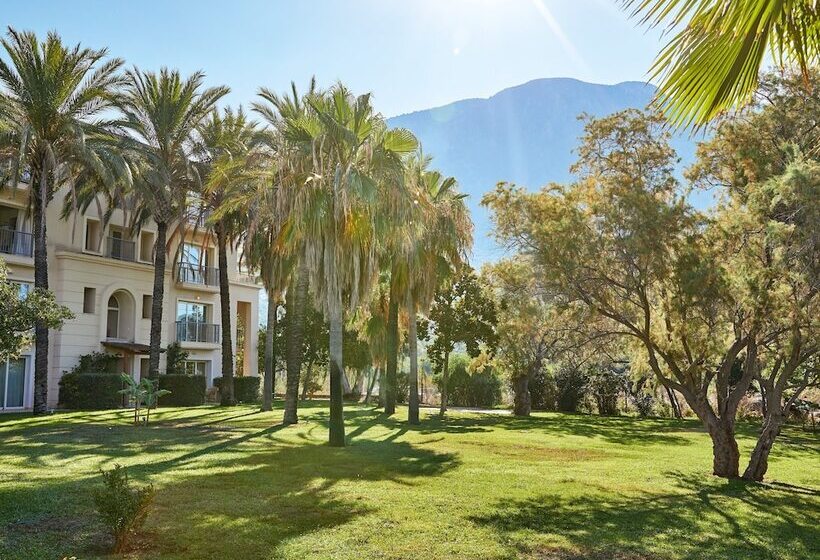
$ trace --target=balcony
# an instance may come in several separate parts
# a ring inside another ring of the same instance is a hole
[[[109,258],[123,261],[134,262],[136,261],[136,245],[134,242],[112,237],[106,238],[105,251],[105,256]]]
[[[216,288],[219,286],[219,268],[200,266],[195,264],[185,263],[177,263],[176,268],[176,280],[180,283],[198,285]]]
[[[221,326],[219,325],[195,321],[178,321],[174,324],[176,333],[175,340],[181,343],[190,342],[220,344],[221,339]]]
[[[7,228],[0,227],[0,253],[30,257],[33,255],[33,234],[27,233]]]

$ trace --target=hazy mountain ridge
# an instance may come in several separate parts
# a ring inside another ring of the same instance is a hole
[[[405,127],[413,131],[421,141],[426,152],[434,156],[434,166],[458,179],[462,191],[470,195],[469,202],[476,228],[475,235],[474,260],[479,263],[496,258],[503,253],[488,236],[491,230],[491,223],[486,211],[478,205],[482,196],[500,181],[508,181],[534,189],[552,181],[563,182],[571,179],[569,168],[576,158],[573,151],[584,126],[577,116],[584,113],[600,117],[629,107],[642,108],[649,103],[655,90],[654,85],[633,81],[610,85],[592,84],[569,78],[546,78],[532,81],[503,90],[488,98],[474,98],[457,101],[443,106],[401,115],[388,119],[391,126]],[[672,142],[682,159],[682,165],[692,161],[695,143],[687,137],[678,137]]]

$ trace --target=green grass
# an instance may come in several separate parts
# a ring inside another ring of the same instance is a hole
[[[151,481],[158,489],[156,507],[129,558],[257,559],[581,559],[804,559],[820,557],[820,460],[820,436],[794,428],[786,429],[775,450],[769,473],[774,484],[752,485],[710,477],[710,441],[695,422],[546,414],[523,420],[496,415],[451,415],[444,421],[424,415],[421,427],[410,428],[403,423],[405,411],[389,419],[370,407],[347,406],[348,448],[335,449],[325,446],[327,409],[320,403],[303,405],[304,420],[298,426],[280,427],[281,411],[258,413],[253,407],[161,409],[151,427],[132,427],[126,411],[64,413],[46,417],[0,416],[0,558],[55,559],[73,555],[80,559],[104,557],[109,543],[94,514],[91,491],[99,482],[98,470],[121,462],[137,481]],[[745,454],[752,443],[752,427],[745,427],[740,441]]]

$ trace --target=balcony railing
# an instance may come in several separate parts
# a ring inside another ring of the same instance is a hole
[[[194,321],[178,321],[175,323],[176,331],[176,342],[183,342],[219,343],[221,339],[221,326],[219,325]]]
[[[112,237],[108,237],[106,240],[105,256],[113,259],[132,262],[136,261],[136,246],[135,242]]]
[[[176,277],[178,282],[192,284],[197,284],[215,287],[219,287],[219,269],[217,268],[203,266],[187,263],[177,263],[176,270]]]
[[[0,227],[0,253],[32,257],[33,253],[33,235],[31,234],[7,228]]]

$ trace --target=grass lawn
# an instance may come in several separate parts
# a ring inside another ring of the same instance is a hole
[[[304,403],[300,425],[281,428],[281,410],[260,414],[255,407],[160,409],[147,429],[130,426],[128,411],[62,413],[47,417],[0,416],[0,558],[44,560],[75,556],[79,559],[104,557],[107,540],[95,517],[90,490],[99,482],[98,469],[121,462],[138,481],[151,481],[158,490],[155,509],[129,558],[254,559],[577,559],[820,559],[820,435],[789,427],[777,444],[769,472],[773,485],[752,485],[710,477],[710,442],[696,422],[545,414],[525,420],[497,415],[452,414],[443,423],[428,412],[419,428],[404,425],[405,409],[389,419],[370,407],[347,405],[348,448],[335,449],[325,446],[327,409],[323,403]],[[740,440],[745,454],[752,443],[750,426]]]

